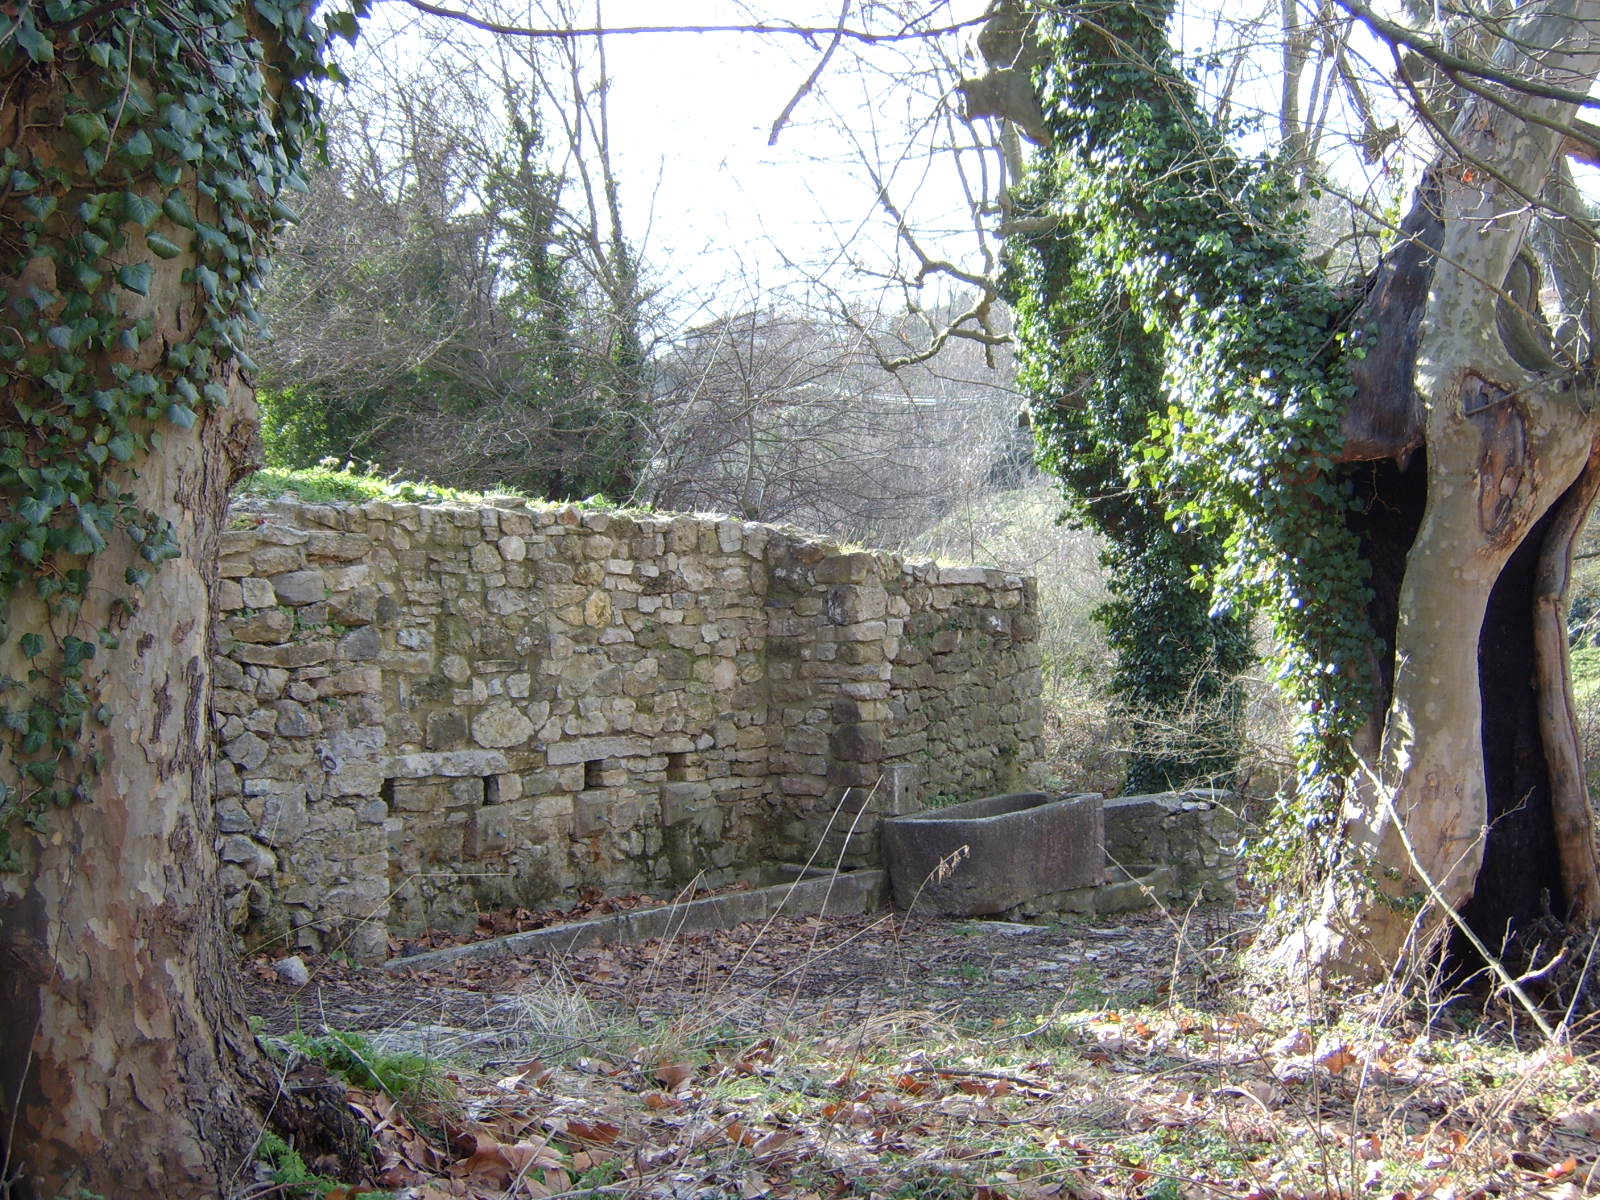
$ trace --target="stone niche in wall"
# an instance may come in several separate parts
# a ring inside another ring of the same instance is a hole
[[[948,568],[834,546],[782,529],[708,517],[619,514],[497,500],[479,505],[315,505],[285,500],[236,503],[221,552],[213,713],[218,734],[218,825],[230,919],[253,940],[285,936],[291,945],[382,957],[389,933],[469,926],[483,908],[571,904],[583,888],[668,895],[684,887],[756,879],[775,862],[876,863],[878,822],[941,794],[976,795],[1033,784],[1042,729],[1035,592],[1031,580],[983,568]]]

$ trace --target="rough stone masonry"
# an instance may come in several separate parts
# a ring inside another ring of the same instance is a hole
[[[782,529],[716,518],[607,513],[494,498],[480,505],[314,505],[291,500],[238,502],[221,551],[213,713],[221,747],[217,791],[229,919],[256,936],[285,936],[292,946],[382,957],[388,933],[469,925],[480,908],[570,901],[580,888],[666,893],[695,881],[717,886],[782,861],[857,864],[877,861],[877,823],[940,795],[972,796],[1036,784],[1042,722],[1035,591],[1031,580],[993,570],[909,562],[889,553],[852,551]]]

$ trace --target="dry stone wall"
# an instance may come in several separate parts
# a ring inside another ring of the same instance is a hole
[[[973,795],[1032,784],[1041,730],[1035,591],[1030,580],[989,570],[909,563],[887,553],[852,552],[781,529],[712,518],[624,515],[500,500],[480,505],[315,505],[283,500],[238,503],[222,549],[214,709],[219,738],[218,815],[231,920],[258,936],[281,935],[300,948],[342,948],[362,959],[381,956],[389,933],[466,925],[485,906],[562,904],[584,889],[668,893],[693,881],[719,885],[784,861],[876,862],[878,821],[942,794]]]

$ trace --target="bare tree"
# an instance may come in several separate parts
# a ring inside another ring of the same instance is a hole
[[[277,274],[264,300],[275,338],[261,349],[269,452],[302,465],[326,454],[376,463],[388,471],[469,487],[516,486],[545,495],[627,494],[639,462],[646,348],[635,251],[626,241],[605,131],[605,88],[586,84],[578,63],[536,61],[510,47],[468,67],[469,50],[438,33],[426,61],[404,70],[380,53],[363,60],[356,84],[341,97],[329,123],[329,165],[314,174],[304,217],[279,252]],[[556,114],[557,133],[547,137],[543,113]]]
[[[832,318],[825,312],[753,309],[688,330],[657,361],[652,426],[654,450],[642,497],[664,507],[733,512],[749,519],[790,522],[852,540],[898,545],[932,523],[972,489],[1011,485],[1030,470],[1026,431],[1018,428],[1016,398],[993,371],[965,380],[924,369],[897,373],[884,370],[877,353],[884,345],[904,346],[904,335],[881,328],[870,341],[859,318]]]

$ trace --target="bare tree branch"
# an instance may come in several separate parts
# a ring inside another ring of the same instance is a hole
[[[831,26],[774,25],[760,22],[743,24],[596,26],[567,28],[522,26],[484,19],[463,11],[451,9],[422,0],[391,0],[432,16],[453,20],[487,32],[508,36],[552,40],[648,34],[726,34],[799,36],[809,40],[824,36],[850,40],[870,45],[936,38],[980,25],[986,19],[981,16],[940,26],[881,33],[839,25]]]
[[[843,0],[835,32],[811,73],[787,103],[772,125],[768,145],[775,146],[780,134],[801,102],[814,88],[843,39],[845,26],[852,0]]]

